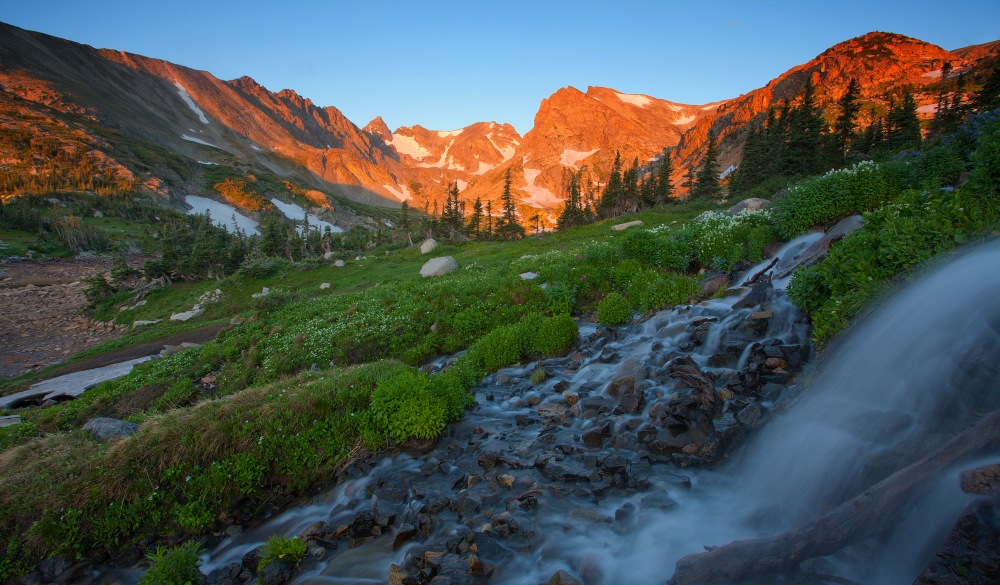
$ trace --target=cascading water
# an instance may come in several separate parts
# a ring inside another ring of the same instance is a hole
[[[673,309],[615,333],[583,324],[577,355],[500,371],[476,388],[477,406],[449,430],[429,454],[385,456],[361,477],[345,480],[335,489],[226,541],[205,558],[204,571],[215,571],[212,583],[236,583],[241,557],[273,533],[296,534],[315,521],[326,521],[339,544],[319,561],[307,558],[293,584],[386,582],[391,563],[413,576],[449,575],[450,583],[489,581],[496,584],[543,583],[563,569],[591,584],[664,582],[678,559],[712,545],[775,534],[833,507],[938,446],[987,411],[1000,408],[1000,393],[990,392],[1000,359],[1000,245],[993,244],[959,258],[906,290],[841,343],[800,397],[785,387],[807,348],[808,329],[779,287],[743,309],[734,297]],[[878,543],[862,542],[825,560],[824,572],[865,583],[910,584],[968,501],[952,475],[930,479],[903,523]],[[723,460],[744,434],[754,434],[777,400],[783,406],[738,455],[739,463],[696,470],[698,463]],[[715,415],[705,415],[691,386],[707,378],[725,402]],[[786,245],[779,268],[816,235]],[[552,376],[537,386],[527,380],[541,366]],[[678,368],[704,375],[678,379]],[[382,521],[368,532],[373,517]]]

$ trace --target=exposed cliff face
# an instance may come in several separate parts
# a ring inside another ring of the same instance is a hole
[[[816,88],[817,99],[820,106],[831,112],[830,105],[843,96],[851,79],[856,77],[861,88],[861,100],[884,109],[886,93],[906,87],[914,92],[919,105],[935,104],[937,93],[927,89],[940,81],[941,66],[950,61],[957,72],[971,66],[983,50],[972,48],[951,52],[931,44],[897,34],[874,32],[835,45],[807,63],[791,69],[761,88],[725,103],[715,112],[699,121],[685,133],[674,154],[675,166],[680,178],[688,166],[700,164],[710,131],[720,138],[720,169],[738,163],[742,156],[742,148],[751,122],[761,123],[768,109],[800,95],[807,80],[811,79]]]
[[[476,183],[466,195],[470,198],[497,199],[501,193],[504,173],[510,170],[513,188],[519,193],[523,215],[531,215],[540,210],[557,211],[561,208],[569,173],[584,171],[590,184],[606,181],[615,154],[619,152],[624,165],[628,167],[635,158],[643,165],[663,154],[664,149],[676,145],[682,134],[699,120],[715,111],[717,104],[704,106],[679,104],[639,94],[624,94],[608,88],[590,87],[585,92],[570,87],[561,89],[542,101],[533,126],[508,162],[485,174],[482,181]]]
[[[959,73],[1000,52],[1000,42],[948,51],[915,39],[888,33],[872,33],[841,43],[757,89],[734,99],[706,105],[683,105],[641,94],[624,94],[608,88],[562,88],[541,102],[532,130],[522,137],[508,123],[480,122],[458,130],[428,130],[418,125],[391,130],[379,116],[361,130],[334,107],[320,107],[291,90],[270,91],[247,76],[225,82],[206,72],[119,51],[102,50],[0,24],[0,89],[9,112],[23,111],[86,134],[88,130],[72,120],[84,120],[152,142],[196,164],[221,154],[262,166],[283,177],[294,178],[312,188],[379,205],[395,205],[406,199],[417,208],[439,206],[449,185],[457,183],[463,200],[499,200],[505,174],[509,172],[522,216],[554,217],[560,211],[569,174],[578,171],[584,174],[584,189],[595,192],[607,179],[616,152],[625,166],[653,161],[672,146],[677,184],[689,166],[699,165],[710,131],[720,138],[720,167],[738,164],[750,123],[761,122],[768,109],[798,96],[809,78],[815,85],[820,106],[827,107],[842,96],[852,78],[857,78],[869,110],[885,109],[885,94],[906,87],[916,92],[919,105],[934,103],[942,64],[949,61]],[[120,165],[107,142],[92,136],[85,141],[99,155],[88,156],[121,177],[132,171],[134,181],[163,188],[153,175]],[[24,127],[26,118],[15,115],[0,120],[4,127]]]

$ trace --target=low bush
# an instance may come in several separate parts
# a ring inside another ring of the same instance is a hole
[[[631,312],[628,301],[618,293],[612,292],[603,299],[598,306],[596,318],[598,322],[607,325],[619,325],[626,324],[631,321]]]
[[[763,248],[767,243],[778,239],[778,235],[773,226],[769,210],[761,210],[755,211],[745,210],[732,215],[722,212],[704,212],[694,222],[696,233],[694,242],[697,260],[704,266],[719,270],[727,270],[734,264],[743,260],[760,261]]]

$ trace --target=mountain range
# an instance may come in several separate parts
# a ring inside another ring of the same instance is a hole
[[[457,183],[463,200],[498,201],[508,171],[522,218],[537,214],[550,222],[560,211],[569,174],[581,171],[592,193],[606,180],[617,154],[625,165],[651,163],[669,152],[674,164],[675,184],[703,155],[709,134],[719,139],[721,169],[738,166],[750,124],[760,123],[768,109],[798,96],[809,79],[815,84],[821,107],[841,98],[851,78],[858,79],[865,108],[863,118],[881,114],[895,91],[912,90],[924,116],[932,115],[944,62],[951,62],[954,76],[1000,53],[1000,41],[950,51],[903,35],[875,32],[843,42],[744,95],[709,104],[681,104],[643,94],[627,94],[603,87],[562,88],[541,101],[532,129],[522,136],[511,125],[491,120],[452,130],[430,130],[417,125],[390,130],[380,117],[359,128],[334,106],[321,107],[290,89],[273,92],[248,77],[229,80],[165,61],[108,49],[99,49],[0,23],[0,129],[8,136],[43,136],[78,154],[103,180],[112,177],[177,207],[185,194],[216,195],[205,177],[211,166],[227,167],[247,176],[266,171],[296,186],[312,203],[333,209],[336,202],[396,208],[403,201],[419,209],[439,207],[449,186]],[[10,146],[12,139],[0,143],[0,169],[17,169],[36,176],[51,167],[36,150],[29,161]]]

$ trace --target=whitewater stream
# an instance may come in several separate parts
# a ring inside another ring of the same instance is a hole
[[[994,381],[1000,352],[1000,246],[993,243],[957,258],[904,290],[826,354],[816,372],[808,367],[812,355],[807,320],[784,295],[785,282],[758,282],[731,297],[670,309],[628,327],[605,328],[582,322],[578,346],[570,356],[504,369],[488,377],[475,389],[476,405],[425,453],[394,453],[354,466],[334,488],[225,539],[203,559],[211,583],[239,583],[242,560],[272,534],[307,535],[328,550],[313,547],[290,583],[300,584],[416,582],[450,583],[541,584],[563,571],[588,585],[666,582],[679,558],[738,540],[775,535],[836,506],[934,449],[1000,404]],[[864,584],[911,584],[930,559],[972,497],[960,492],[956,469],[926,483],[903,522],[878,542],[860,542],[830,557],[809,562],[814,570]],[[820,235],[812,234],[793,241],[778,253],[777,272]],[[535,385],[529,380],[539,367],[549,378]],[[759,272],[766,264],[748,269],[740,284]]]

